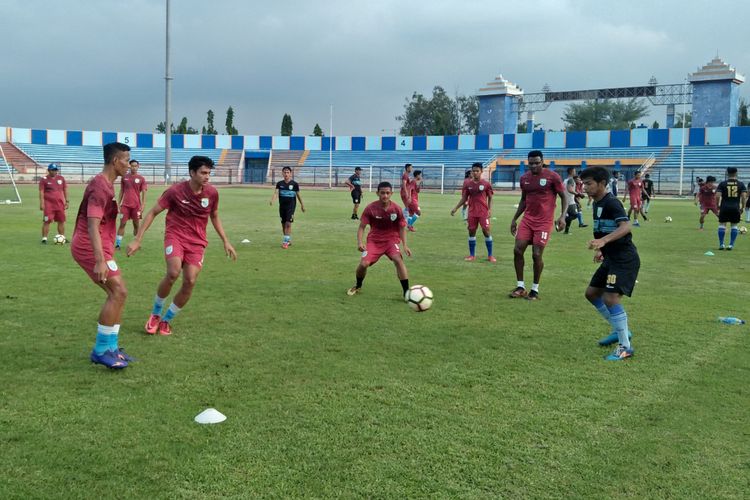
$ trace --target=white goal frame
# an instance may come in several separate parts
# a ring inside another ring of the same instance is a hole
[[[0,155],[1,155],[5,165],[5,168],[9,177],[11,183],[16,195],[17,201],[8,199],[4,200],[0,200],[0,204],[21,204],[22,201],[14,178],[13,173],[12,167],[7,160],[4,154],[2,147],[0,145]]]
[[[400,185],[400,179],[404,168],[404,164],[382,163],[373,163],[369,165],[369,180],[368,191],[373,192],[373,168],[391,168],[395,171],[392,176],[392,183],[395,187],[396,180]],[[445,164],[420,164],[412,163],[412,171],[417,170],[433,169],[440,168],[440,193],[444,195],[445,179]]]

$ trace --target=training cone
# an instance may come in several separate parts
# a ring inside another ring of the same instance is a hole
[[[212,424],[219,423],[225,421],[227,417],[225,415],[213,408],[208,408],[199,414],[195,417],[195,421],[200,424]]]
[[[710,250],[706,252],[703,254],[706,256],[714,256],[715,254],[711,251]]]
[[[250,243],[250,240],[248,239],[243,239],[241,242],[241,243],[246,244]]]

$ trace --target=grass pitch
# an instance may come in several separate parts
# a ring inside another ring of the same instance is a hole
[[[384,259],[370,270],[361,296],[346,297],[359,258],[348,193],[301,190],[308,213],[297,213],[292,248],[282,251],[277,209],[268,205],[272,189],[221,188],[220,215],[240,257],[236,264],[227,260],[212,227],[204,267],[191,301],[175,320],[172,338],[150,337],[142,333],[157,283],[164,274],[162,214],[145,238],[142,251],[132,258],[117,256],[130,292],[119,339],[138,362],[118,373],[88,363],[103,295],[71,259],[68,247],[39,245],[40,218],[35,187],[22,187],[23,204],[0,207],[0,498],[64,497],[197,498],[242,497],[433,497],[506,498],[539,497],[740,498],[750,489],[750,455],[748,327],[718,324],[719,314],[748,318],[750,236],[740,236],[734,252],[717,252],[716,221],[710,218],[705,232],[697,232],[697,208],[689,201],[656,199],[651,209],[652,221],[633,231],[643,264],[633,299],[623,300],[634,335],[635,358],[608,364],[596,342],[609,328],[582,296],[595,266],[586,247],[591,228],[554,235],[546,251],[540,301],[510,300],[506,294],[515,286],[509,223],[519,196],[496,196],[493,207],[496,265],[481,260],[486,254],[481,236],[477,245],[478,262],[465,264],[466,230],[460,218],[448,215],[459,196],[422,194],[423,217],[408,242],[415,256],[407,260],[411,283],[428,285],[435,294],[435,305],[427,313],[414,313],[402,301],[393,265]],[[202,427],[191,419],[208,406],[229,416],[223,424]],[[68,233],[70,237],[82,189],[71,187]],[[151,188],[149,206],[161,189]],[[526,283],[531,281],[530,249]]]

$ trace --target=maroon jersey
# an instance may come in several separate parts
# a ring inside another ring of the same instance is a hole
[[[402,202],[407,206],[410,202],[411,198],[411,194],[412,184],[408,172],[404,171],[401,177],[401,181],[400,194]]]
[[[128,174],[121,179],[121,191],[122,195],[121,202],[121,207],[133,208],[141,210],[141,193],[147,190],[147,186],[146,179],[139,174],[132,175]]]
[[[716,187],[710,187],[705,184],[701,186],[698,194],[699,196],[699,203],[701,207],[706,208],[717,208],[716,199]]]
[[[627,184],[628,191],[631,198],[640,198],[642,192],[643,182],[641,179],[637,179],[633,178]]]
[[[386,209],[379,200],[369,204],[362,213],[361,222],[370,225],[370,231],[367,237],[367,242],[380,243],[398,243],[400,239],[399,229],[406,226],[406,221],[403,214],[402,208],[395,203],[391,201]]]
[[[103,174],[98,174],[87,184],[77,215],[71,248],[73,256],[93,258],[94,252],[88,232],[88,218],[100,218],[99,233],[101,238],[102,248],[107,259],[111,259],[116,235],[116,221],[118,210],[115,194],[114,186]]]
[[[584,185],[583,181],[579,178],[578,178],[574,180],[576,185],[575,188],[576,194],[583,195],[584,193]]]
[[[562,180],[558,174],[544,167],[539,175],[533,175],[530,170],[523,174],[520,179],[520,183],[522,191],[525,195],[525,203],[524,220],[534,226],[538,225],[546,230],[553,220],[556,203],[556,196],[561,193],[564,193],[565,189]]]
[[[412,180],[411,199],[413,204],[418,204],[419,197],[419,193],[421,189],[417,182]]]
[[[189,181],[183,181],[172,186],[163,193],[158,201],[160,207],[168,210],[165,226],[165,241],[176,239],[187,244],[207,246],[206,227],[210,215],[218,210],[219,196],[218,191],[209,184],[205,185],[200,193],[193,193]]]
[[[39,183],[39,190],[43,193],[45,208],[49,210],[65,210],[65,199],[64,192],[66,188],[66,182],[63,176],[59,175],[53,176],[55,177],[47,176],[43,177]]]
[[[462,192],[462,196],[466,196],[469,204],[469,217],[474,217],[485,218],[489,217],[489,201],[494,193],[491,184],[487,181],[481,178],[478,182],[468,178],[468,182],[464,181],[464,186]]]

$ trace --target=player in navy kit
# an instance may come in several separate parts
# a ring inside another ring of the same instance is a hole
[[[717,189],[717,193],[719,209],[719,221],[718,236],[720,244],[719,250],[732,250],[734,246],[738,233],[738,229],[737,225],[741,219],[741,214],[747,198],[747,190],[745,185],[737,179],[737,167],[729,167],[727,170],[727,180],[720,183]],[[727,225],[730,225],[730,241],[727,247],[724,243]]]
[[[301,211],[305,212],[304,204],[299,194],[299,185],[296,181],[292,180],[292,172],[290,167],[286,166],[282,169],[284,180],[277,182],[270,203],[272,206],[277,196],[279,199],[279,211],[281,222],[283,235],[282,248],[287,249],[291,244],[291,226],[294,220],[294,215],[296,208],[296,202],[299,200]]]
[[[593,227],[594,239],[588,242],[589,249],[595,250],[594,261],[600,263],[585,292],[586,297],[603,317],[611,324],[614,332],[598,341],[603,347],[618,342],[617,348],[604,359],[612,361],[623,360],[633,356],[634,351],[630,343],[631,334],[628,325],[628,317],[621,303],[622,295],[631,296],[637,277],[640,265],[640,260],[635,246],[632,242],[631,227],[628,217],[620,201],[611,192],[607,193],[607,186],[610,179],[608,171],[602,167],[589,167],[581,172],[585,190],[593,199]]]
[[[358,209],[360,205],[362,195],[361,182],[361,167],[356,167],[354,174],[345,180],[345,185],[349,188],[353,204],[353,212],[351,216],[351,220],[358,220]]]

